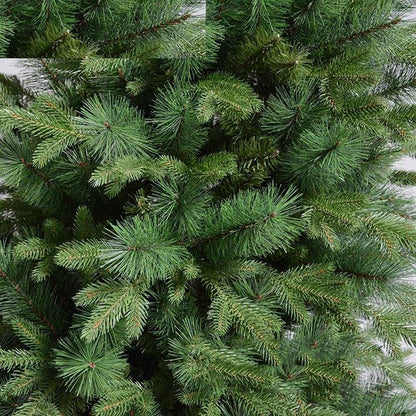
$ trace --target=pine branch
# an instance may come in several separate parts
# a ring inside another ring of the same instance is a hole
[[[11,319],[10,323],[15,332],[23,343],[28,347],[31,348],[41,349],[48,345],[49,341],[46,335],[42,330],[42,329],[28,320],[21,317],[16,317]]]
[[[257,60],[262,57],[270,51],[277,43],[282,42],[282,39],[280,35],[276,35],[271,37],[268,41],[264,43],[254,52],[247,57],[246,56],[244,60],[239,66],[239,71],[243,72],[248,69],[250,69]]]
[[[47,71],[49,72],[49,68],[48,65],[45,65],[46,61],[43,57],[48,56],[50,52],[54,52],[54,50],[72,36],[71,32],[68,30],[62,30],[62,28],[50,28],[53,30],[45,40],[49,43],[42,46],[42,48],[36,50],[36,56],[42,57],[41,62]],[[51,74],[56,81],[55,74],[51,73]],[[35,37],[34,43],[37,41]]]
[[[101,242],[98,240],[88,240],[84,241],[78,241],[70,243],[69,242],[59,246],[55,259],[56,264],[72,270],[87,270],[99,265],[99,254],[101,246]]]
[[[160,416],[159,408],[153,396],[153,394],[150,388],[137,382],[125,381],[115,386],[116,388],[105,393],[97,404],[93,406],[94,412],[97,416],[119,416],[127,414],[134,415],[137,411],[139,415],[147,416]]]
[[[396,184],[407,186],[416,186],[416,172],[402,171],[398,171],[396,170],[392,172],[391,178],[392,182]]]
[[[385,30],[389,29],[397,25],[402,22],[402,18],[396,18],[382,24],[363,30],[364,31],[354,33],[346,37],[342,37],[332,41],[319,44],[309,47],[312,51],[324,48],[330,46],[337,45],[341,45],[345,43],[350,42],[357,39],[361,39],[369,35]]]
[[[67,120],[57,120],[40,113],[33,113],[27,110],[8,108],[2,108],[0,112],[0,120],[10,128],[16,128],[26,133],[35,135],[44,140],[39,144],[34,154],[33,161],[36,166],[42,168],[50,161],[58,157],[62,151],[71,145],[76,144],[85,139],[85,136],[81,134],[67,125]],[[30,163],[27,167],[31,168]],[[21,162],[26,163],[26,161]]]
[[[262,355],[263,355],[266,361],[273,365],[277,365],[280,361],[278,354],[278,345],[274,338],[274,334],[279,332],[281,323],[278,317],[267,308],[246,299],[240,297],[231,290],[225,285],[212,281],[208,281],[208,286],[215,292],[215,298],[211,305],[211,311],[215,329],[218,333],[223,335],[227,332],[229,325],[226,321],[234,321],[238,333],[248,338],[254,338]]]
[[[126,363],[124,359],[120,358],[121,353],[120,348],[108,348],[102,340],[86,343],[78,338],[76,334],[73,334],[69,337],[61,340],[58,347],[55,351],[55,358],[54,362],[60,374],[69,390],[82,397],[89,399],[105,393],[116,386],[126,368]]]
[[[121,319],[126,318],[126,328],[129,337],[137,339],[141,334],[146,323],[148,311],[147,289],[144,285],[123,281],[115,283],[110,281],[103,283],[88,286],[76,294],[75,301],[78,306],[84,306],[91,305],[93,308],[84,321],[83,329],[80,335],[88,341],[93,341],[109,332]]]
[[[226,201],[217,209],[213,209],[211,215],[215,220],[210,220],[202,227],[205,235],[194,240],[179,242],[179,244],[195,247],[203,246],[204,250],[213,258],[226,253],[229,257],[238,252],[238,256],[262,255],[277,248],[285,250],[292,239],[297,236],[300,222],[295,216],[298,211],[297,204],[298,197],[293,188],[288,190],[285,194],[280,195],[275,187],[270,186],[263,192],[241,192],[233,198]]]
[[[67,87],[65,85],[59,78],[55,71],[51,68],[48,62],[45,58],[42,58],[40,61],[45,69],[51,77],[53,82],[59,86],[62,91],[67,91]]]
[[[19,284],[6,274],[6,272],[0,269],[0,278],[6,279],[9,283],[12,288],[20,295],[21,295],[26,304],[30,306],[31,310],[40,318],[54,334],[56,334],[55,329],[53,325],[38,309],[34,304],[30,296],[23,290]]]
[[[20,368],[25,369],[30,367],[39,366],[45,363],[47,359],[40,357],[37,353],[30,351],[18,349],[8,350],[0,349],[0,368],[11,371],[10,370],[16,367]]]
[[[122,36],[109,39],[100,42],[100,44],[105,45],[110,45],[126,39],[133,39],[144,36],[148,34],[153,33],[170,26],[174,26],[182,23],[189,19],[192,15],[190,13],[186,13],[178,18],[172,19],[167,21],[148,28],[146,28],[138,32],[133,32],[125,34]]]

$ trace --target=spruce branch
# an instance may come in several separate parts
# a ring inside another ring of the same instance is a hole
[[[137,412],[144,416],[160,416],[160,411],[152,392],[149,386],[136,382],[128,381],[124,381],[115,386],[116,389],[107,391],[100,400],[94,407],[94,411],[97,416],[121,416],[127,414],[134,414]]]
[[[0,368],[6,370],[10,370],[16,367],[20,368],[25,369],[29,367],[42,365],[46,361],[45,358],[40,357],[37,353],[25,350],[18,349],[8,350],[0,349]]]
[[[55,259],[56,264],[72,270],[82,270],[89,269],[99,264],[99,259],[98,257],[101,244],[100,240],[87,240],[85,241],[79,241],[71,243],[65,243],[58,247]]]
[[[92,305],[93,309],[85,320],[83,329],[80,336],[88,341],[93,341],[99,337],[109,332],[121,319],[126,318],[126,328],[129,337],[137,339],[141,334],[145,326],[149,301],[147,299],[148,294],[146,286],[131,282],[122,281],[115,283],[110,281],[99,284],[93,284],[80,291],[75,297],[75,301],[78,306],[85,306]]]

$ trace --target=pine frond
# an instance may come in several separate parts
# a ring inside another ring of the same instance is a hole
[[[271,64],[277,79],[282,82],[298,82],[307,78],[310,74],[312,60],[309,56],[309,49],[297,45],[293,45],[286,43],[279,43],[279,46],[275,55],[271,57]]]
[[[38,145],[34,154],[34,164],[38,167],[43,167],[52,160],[57,158],[66,149],[70,146],[81,142],[85,137],[71,126],[66,118],[52,117],[42,112],[34,112],[18,108],[4,107],[0,109],[0,121],[4,128],[10,129],[17,128],[24,132],[34,136],[43,141]]]
[[[137,412],[141,415],[146,416],[160,416],[161,413],[151,390],[148,386],[135,382],[126,380],[116,385],[114,389],[108,391],[103,395],[98,403],[94,405],[93,410],[97,416],[123,416],[130,412]]]
[[[56,268],[56,265],[54,264],[53,257],[49,256],[45,258],[37,262],[37,263],[32,270],[32,274],[31,275],[32,279],[36,282],[40,282],[52,276]]]
[[[293,188],[284,193],[280,193],[275,186],[269,186],[264,192],[255,191],[241,192],[234,197],[225,201],[217,208],[212,209],[202,227],[203,235],[191,245],[202,246],[212,259],[225,255],[229,258],[236,256],[241,257],[260,256],[271,252],[277,249],[286,250],[298,234],[301,222],[296,216],[298,209],[297,202],[299,198]]]
[[[228,405],[229,409],[225,410],[225,406],[221,408],[226,416],[230,415],[248,414],[258,416],[266,416],[271,414],[272,410],[272,406],[270,406],[270,402],[273,400],[277,407],[286,411],[286,407],[284,401],[277,395],[272,399],[273,395],[265,393],[261,394],[249,390],[245,391],[240,389],[232,389],[229,394],[232,405]]]
[[[230,124],[234,124],[247,119],[262,108],[262,102],[251,89],[248,85],[230,75],[218,73],[210,76],[198,84],[198,89],[201,94],[198,104],[198,117],[204,123],[209,121],[216,116],[220,118],[225,125]]]
[[[18,416],[61,416],[61,413],[55,404],[50,401],[47,397],[40,393],[34,395],[26,402],[17,408],[15,415]]]
[[[347,416],[347,413],[343,412],[344,411],[335,410],[330,408],[324,407],[315,407],[311,406],[311,407],[308,411],[307,415],[310,416]]]
[[[279,384],[278,380],[265,368],[259,366],[243,354],[224,347],[219,348],[214,346],[198,330],[198,325],[189,319],[184,319],[181,332],[178,332],[177,337],[170,342],[170,348],[172,359],[170,366],[175,376],[180,383],[189,387],[197,386],[201,383],[210,383],[217,384],[222,379],[229,380],[233,380],[253,386]],[[218,380],[214,379],[218,376]]]
[[[397,171],[393,171],[392,176],[391,174],[390,180],[395,184],[407,186],[416,186],[416,172],[408,171],[401,171],[395,170]]]
[[[35,22],[41,29],[49,22],[53,22],[62,26],[70,26],[75,20],[75,11],[77,6],[77,2],[69,3],[64,0],[42,0],[40,3],[40,8],[39,8],[37,17],[35,18]]]
[[[39,260],[43,258],[52,252],[54,248],[53,245],[42,239],[37,237],[32,237],[22,242],[21,242],[14,247],[14,254],[17,258],[29,260]]]
[[[282,322],[273,312],[266,307],[244,298],[240,297],[229,288],[228,286],[213,282],[208,282],[208,286],[214,291],[215,295],[214,300],[211,304],[211,309],[210,314],[212,318],[215,332],[224,335],[227,331],[231,323],[235,326],[238,333],[247,338],[254,338],[257,347],[267,362],[271,364],[276,365],[280,360],[278,356],[278,345],[273,336],[280,331]]]
[[[262,129],[268,134],[275,136],[282,141],[301,131],[304,126],[317,121],[322,118],[325,112],[319,99],[316,93],[314,83],[306,83],[306,84],[293,87],[288,90],[283,88],[278,89],[276,93],[269,98],[266,103],[266,107],[262,114]]]
[[[97,340],[91,343],[87,343],[79,338],[75,333],[72,336],[61,340],[58,347],[55,351],[55,357],[54,362],[60,376],[69,390],[82,397],[89,399],[106,392],[109,388],[113,388],[121,379],[126,367],[126,363],[124,359],[120,358],[121,354],[120,349],[108,349],[102,340]]]
[[[188,81],[201,73],[216,61],[220,41],[223,39],[223,28],[215,22],[199,21],[194,21],[178,26],[164,42],[159,44],[159,48],[156,55],[157,59],[167,60],[169,66],[179,81]]]
[[[24,318],[20,317],[15,317],[10,320],[10,324],[16,334],[24,345],[30,348],[41,350],[48,346],[49,340],[46,334],[43,329],[39,326]]]
[[[220,152],[216,153],[212,153],[200,158],[194,163],[190,167],[189,171],[184,172],[190,174],[194,180],[199,181],[202,185],[211,186],[216,184],[223,179],[237,173],[237,159],[235,154],[227,152]]]
[[[97,236],[98,232],[98,228],[95,223],[94,219],[91,212],[89,208],[85,206],[79,206],[75,215],[74,224],[74,238],[78,240],[84,240],[91,239]]]
[[[9,17],[5,16],[1,16],[0,19],[0,56],[3,57],[5,56],[10,39],[13,34],[15,28],[15,24],[14,23]]]
[[[189,258],[189,252],[185,247],[177,242],[169,224],[162,224],[154,218],[148,217],[142,220],[138,217],[134,217],[125,221],[112,225],[107,232],[108,238],[103,243],[103,248],[99,251],[99,256],[104,266],[118,275],[133,279],[143,278],[150,283],[158,279],[165,278],[183,265],[185,260]]]
[[[148,136],[145,121],[136,110],[131,107],[129,103],[125,98],[110,95],[106,96],[95,96],[86,101],[81,111],[81,117],[76,118],[76,126],[85,138],[85,144],[91,153],[103,161],[125,156],[132,154],[136,156],[147,156],[155,152],[154,146],[151,140]]]
[[[86,240],[84,241],[78,241],[65,243],[57,248],[57,253],[55,256],[55,263],[70,270],[84,270],[89,269],[99,264],[99,255],[102,244],[99,240]]]
[[[267,28],[267,29],[275,32],[285,26],[284,17],[288,11],[291,3],[291,0],[275,1],[255,0],[251,2],[249,18],[247,22],[247,28],[250,34],[261,28]]]
[[[145,288],[134,282],[125,281],[115,282],[110,281],[108,282],[92,284],[78,292],[74,299],[77,306],[92,306],[91,311],[86,314],[84,321],[81,337],[86,339],[88,342],[93,341],[109,332],[121,319],[126,318],[126,329],[129,337],[137,339],[141,334],[146,323],[148,311],[148,294]]]
[[[363,209],[370,204],[368,198],[364,195],[356,193],[335,192],[326,194],[319,194],[305,201],[305,211],[303,215],[308,225],[308,232],[310,237],[322,239],[327,244],[331,247],[335,247],[339,245],[339,240],[341,233],[358,231],[362,224],[362,219],[361,217]]]
[[[327,123],[317,124],[314,130],[303,132],[297,141],[290,146],[281,156],[281,172],[284,179],[294,181],[304,193],[315,193],[320,190],[329,190],[333,186],[345,180],[347,176],[359,168],[367,154],[366,144],[358,134],[342,123],[333,123],[330,127]]]
[[[61,51],[64,51],[69,44],[74,41],[73,35],[69,29],[59,24],[50,23],[52,24],[47,24],[43,31],[35,33],[25,46],[26,50],[25,56],[34,58],[37,57],[59,57]]]
[[[156,133],[156,137],[160,147],[172,154],[181,157],[189,154],[194,155],[200,148],[206,139],[207,134],[206,129],[202,127],[198,119],[197,106],[196,91],[192,89],[186,89],[180,85],[170,86],[159,92],[154,103],[154,108],[153,112],[154,116],[151,120],[155,125]]]
[[[277,298],[285,309],[297,319],[308,322],[311,316],[306,307],[307,302],[323,307],[329,306],[335,309],[342,309],[347,306],[350,302],[347,296],[348,291],[345,283],[335,274],[334,266],[326,264],[305,266],[289,270],[282,274],[277,274],[272,277],[271,284],[272,289]]]
[[[128,183],[145,179],[149,179],[153,180],[164,176],[168,167],[168,163],[162,159],[141,158],[134,156],[127,156],[106,163],[98,167],[91,175],[90,182],[96,187],[105,185],[106,194],[111,197],[115,196],[123,190]]]
[[[389,254],[395,254],[404,249],[413,253],[416,239],[416,229],[413,222],[396,214],[381,212],[375,212],[363,218],[364,226],[363,232],[372,238],[380,247],[383,251]]]
[[[37,389],[41,384],[45,376],[44,369],[45,368],[39,367],[34,369],[27,369],[20,371],[15,370],[12,377],[8,381],[2,385],[2,388],[0,393],[0,397],[20,397],[28,395]]]
[[[171,178],[167,178],[162,181],[158,181],[153,189],[151,206],[161,223],[169,223],[172,228],[176,231],[181,238],[197,235],[201,227],[206,212],[209,207],[210,197],[206,195],[198,184],[191,181],[183,182],[176,181]]]
[[[229,57],[227,65],[239,73],[247,74],[251,79],[253,71],[259,72],[264,71],[264,67],[268,67],[271,58],[279,47],[279,44],[284,41],[280,34],[277,34],[273,31],[267,30],[267,28],[260,28],[255,31],[254,36],[249,36],[242,42],[237,51],[234,50],[232,56]]]
[[[58,244],[63,242],[69,237],[68,232],[63,223],[55,218],[47,218],[42,225],[44,238],[45,241],[56,243]]]
[[[0,368],[4,370],[11,370],[17,367],[18,368],[24,369],[43,365],[46,361],[44,357],[40,356],[38,353],[26,350],[19,349],[15,349],[9,350],[0,349]]]
[[[370,305],[367,305],[362,308],[365,315],[367,317],[371,320],[371,324],[377,336],[383,345],[388,354],[398,354],[403,342],[407,345],[413,348],[416,342],[416,332],[414,327],[408,323],[409,315],[408,311],[389,305],[384,305],[374,298],[374,303]]]

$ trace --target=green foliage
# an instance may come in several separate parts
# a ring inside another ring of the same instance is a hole
[[[42,58],[25,64],[30,69],[20,79],[0,74],[0,415],[195,416],[298,416],[415,415],[415,369],[404,348],[415,348],[416,290],[413,283],[416,240],[414,203],[404,197],[400,186],[415,184],[414,174],[395,167],[402,156],[414,157],[416,67],[415,26],[409,15],[415,2],[404,0],[207,0],[205,17],[195,15],[202,2],[191,0],[145,1],[119,0],[18,0],[0,2],[0,55]]]
[[[152,144],[146,136],[146,131],[144,120],[129,105],[128,101],[124,98],[108,96],[109,97],[94,97],[87,101],[81,111],[82,117],[77,119],[77,126],[86,139],[85,144],[92,155],[97,157],[100,161],[105,161],[130,154],[140,156],[144,156],[154,152]]]
[[[324,123],[316,125],[314,130],[307,130],[302,133],[297,141],[290,145],[286,152],[281,155],[281,171],[284,178],[297,184],[304,193],[315,193],[319,190],[327,190],[345,180],[347,176],[352,174],[364,159],[367,154],[366,144],[359,134],[348,128],[345,124],[335,123]]]
[[[372,237],[374,241],[380,246],[382,250],[390,254],[400,251],[400,249],[414,251],[414,243],[416,240],[416,230],[415,225],[399,215],[389,213],[375,212],[364,220],[365,226],[365,232]]]
[[[43,240],[36,237],[34,237],[29,239],[24,242],[20,243],[15,247],[14,251],[15,257],[30,260],[39,260],[41,259],[51,252],[52,247]]]
[[[157,183],[154,189],[152,207],[156,215],[162,223],[169,223],[178,234],[182,238],[198,235],[200,230],[204,215],[209,207],[209,196],[201,194],[203,191],[201,187],[191,181],[182,183],[171,179],[167,179]]]
[[[255,338],[257,347],[268,363],[275,364],[279,363],[278,352],[278,345],[274,339],[275,333],[279,332],[281,325],[280,319],[264,306],[240,297],[225,285],[215,284],[210,283],[210,286],[215,294],[211,306],[211,314],[213,322],[214,331],[221,335],[227,333],[231,325],[235,325],[237,333],[246,338]]]
[[[284,194],[279,194],[275,187],[270,186],[262,192],[252,191],[239,193],[234,197],[222,203],[220,207],[211,211],[206,217],[202,228],[203,232],[203,239],[194,243],[198,245],[204,243],[206,252],[213,260],[225,256],[229,258],[259,256],[270,253],[278,249],[287,250],[294,238],[298,236],[301,224],[300,220],[294,216],[299,210],[297,203],[299,197],[292,188]]]
[[[11,350],[3,350],[3,348],[0,352],[0,367],[4,370],[10,370],[17,367],[18,368],[27,369],[25,368],[36,366],[41,364],[44,360],[40,359],[36,354],[29,351],[17,349]]]
[[[302,130],[304,126],[317,121],[323,116],[324,110],[318,97],[314,96],[315,92],[314,84],[303,86],[297,86],[288,91],[282,89],[268,99],[266,108],[262,115],[262,126],[264,131],[269,134],[274,135],[279,139],[287,139]]]
[[[170,153],[182,157],[189,154],[195,154],[203,144],[205,140],[206,133],[205,129],[201,126],[198,120],[197,103],[195,91],[185,89],[179,85],[174,86],[168,86],[166,90],[160,92],[155,100],[154,109],[154,116],[152,120],[155,124],[156,128],[156,137],[160,144],[164,148]]]
[[[220,46],[219,42],[223,37],[223,32],[222,27],[214,24],[208,25],[203,21],[190,24],[186,24],[179,27],[173,32],[169,33],[169,41],[161,44],[157,58],[168,60],[171,69],[180,80],[187,81],[199,74],[216,61],[216,55]]]
[[[410,186],[415,186],[416,182],[416,176],[415,172],[401,171],[394,171],[392,174],[391,179],[393,183],[401,185]]]
[[[65,107],[53,100],[49,101],[45,99],[34,111],[16,108],[3,108],[0,112],[0,119],[2,123],[10,129],[17,128],[24,132],[35,135],[39,140],[43,140],[39,145],[34,153],[33,161],[36,166],[43,167],[51,160],[55,158],[61,154],[63,150],[74,144],[78,143],[84,136],[75,130],[70,124],[70,115]],[[42,107],[44,111],[39,111]]]
[[[225,126],[247,119],[262,108],[262,103],[248,85],[227,74],[218,73],[210,76],[198,84],[198,89],[201,94],[198,105],[198,117],[203,122],[208,122],[215,116],[220,117]]]
[[[161,278],[165,278],[183,265],[185,260],[189,257],[189,253],[185,247],[176,241],[170,224],[162,224],[154,217],[147,217],[142,220],[137,216],[123,222],[112,225],[108,232],[108,238],[104,242],[99,254],[104,266],[114,273],[133,279],[144,279],[149,283]]]
[[[163,160],[156,160],[148,158],[139,158],[132,156],[127,156],[101,165],[95,170],[91,176],[90,181],[96,186],[106,185],[106,194],[111,197],[116,196],[130,182],[136,181],[149,178],[150,179],[157,178],[164,175],[166,169],[167,161]]]
[[[49,342],[46,334],[42,328],[26,319],[21,317],[15,317],[10,320],[10,324],[16,334],[24,345],[30,348],[42,349],[48,346]]]
[[[100,246],[99,242],[95,241],[79,241],[72,243],[66,243],[59,247],[55,259],[57,264],[72,270],[85,269],[98,265],[98,257]]]
[[[113,387],[121,378],[126,367],[125,361],[121,358],[119,349],[111,349],[105,348],[105,344],[98,342],[87,343],[81,340],[75,333],[72,337],[61,340],[58,347],[55,351],[55,364],[59,369],[59,374],[63,379],[69,390],[82,397],[90,398],[98,395]]]
[[[304,214],[304,217],[308,225],[308,231],[311,238],[321,239],[331,247],[339,246],[339,240],[343,234],[353,231],[358,231],[363,228],[364,224],[363,214],[365,209],[369,204],[368,198],[363,194],[343,192],[334,192],[330,193],[319,194],[305,201],[306,210]]]
[[[25,416],[33,416],[37,415],[42,416],[59,416],[60,414],[59,409],[50,401],[42,395],[38,395],[37,397],[34,397],[29,401],[23,404],[15,413],[16,415]]]
[[[191,388],[195,386],[199,379],[204,378],[211,381],[212,383],[219,384],[222,380],[235,380],[244,384],[255,386],[261,384],[277,382],[265,368],[259,367],[247,357],[242,354],[223,347],[217,346],[204,337],[198,328],[198,324],[188,319],[183,322],[183,328],[176,339],[172,340],[170,347],[173,355],[171,367],[179,382]],[[203,365],[196,365],[197,361],[203,363]],[[189,371],[182,371],[188,366]]]
[[[98,416],[123,416],[129,412],[139,412],[144,416],[159,416],[160,412],[157,404],[149,387],[136,382],[128,381],[124,381],[116,385],[116,389],[106,392],[100,402],[94,406],[94,413]]]
[[[95,340],[100,336],[109,332],[122,318],[126,317],[126,330],[129,338],[139,338],[145,325],[148,311],[148,304],[146,287],[135,282],[121,281],[117,283],[111,281],[98,284],[91,284],[76,294],[75,300],[76,305],[82,307],[89,306],[93,308],[85,320],[83,329],[81,333],[81,337],[89,341]]]
[[[4,57],[6,53],[6,50],[14,29],[14,25],[12,20],[5,16],[1,16],[0,19],[0,56]]]
[[[260,27],[267,27],[275,31],[279,26],[283,24],[282,19],[285,15],[287,9],[291,2],[290,0],[276,1],[254,0],[251,5],[250,16],[247,23],[248,28],[250,32],[253,32]]]
[[[352,300],[346,297],[346,288],[347,284],[341,280],[334,272],[334,267],[330,264],[323,264],[319,265],[306,266],[288,270],[283,274],[273,274],[269,284],[279,302],[289,315],[298,321],[309,322],[313,313],[306,305],[312,305],[319,308],[330,308],[336,310],[340,313],[347,309]]]

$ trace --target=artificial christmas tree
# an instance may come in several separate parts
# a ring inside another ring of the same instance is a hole
[[[416,368],[404,359],[416,338],[416,290],[410,279],[414,271],[416,233],[412,203],[402,196],[398,185],[415,183],[414,175],[394,170],[394,163],[404,154],[414,156],[416,61],[413,22],[405,17],[415,4],[409,0],[298,0],[208,1],[206,20],[194,17],[195,1],[112,1],[18,0],[1,4],[0,50],[6,55],[40,58],[32,64],[50,79],[49,90],[36,94],[15,78],[0,77],[0,173],[3,183],[0,260],[1,368],[0,415],[193,416],[370,416],[415,415],[415,390],[409,378]]]

